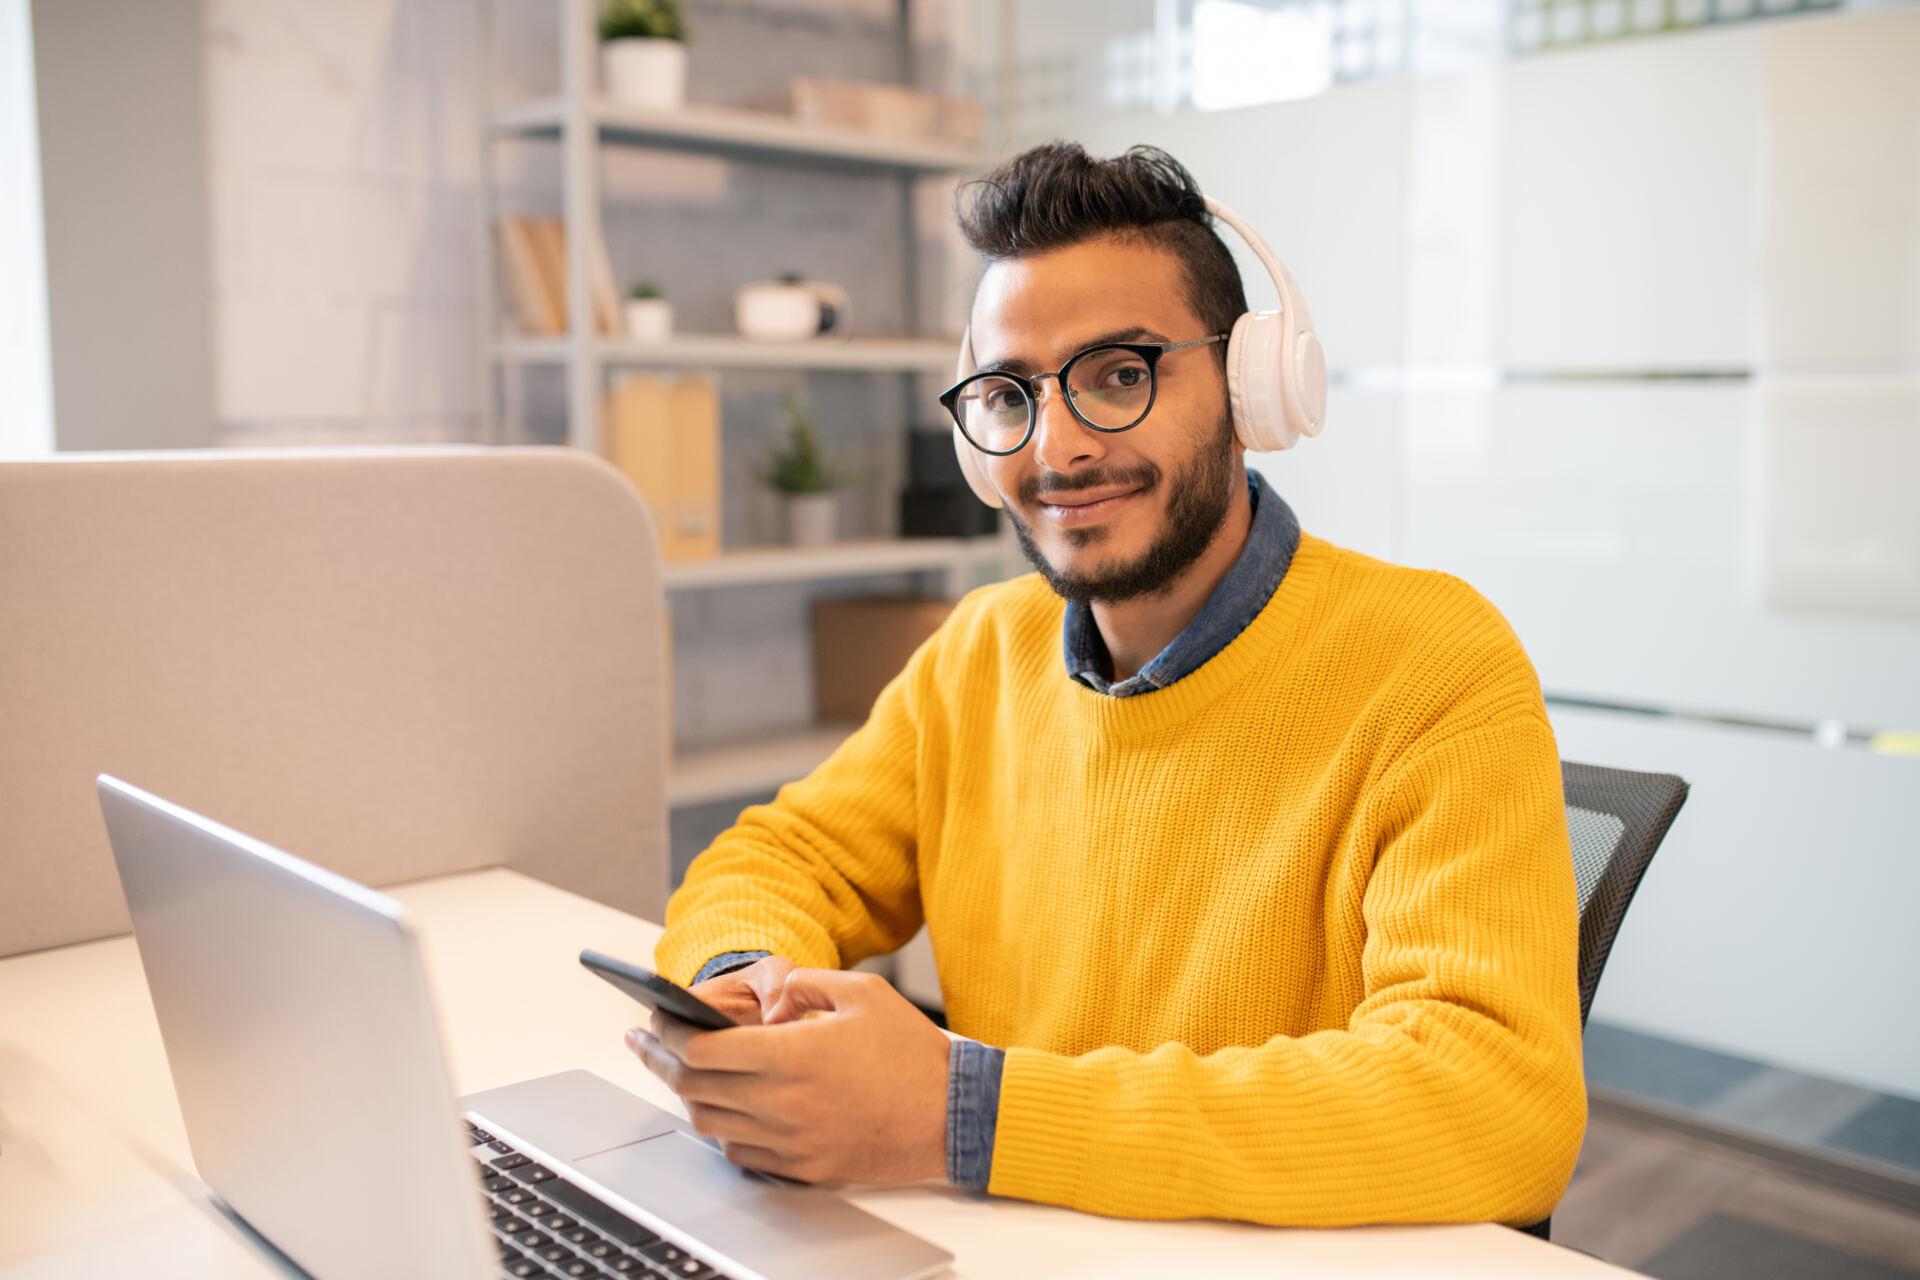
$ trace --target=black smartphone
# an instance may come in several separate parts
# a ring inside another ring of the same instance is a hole
[[[627,994],[650,1008],[683,1020],[698,1028],[709,1030],[724,1029],[738,1025],[728,1016],[680,986],[650,971],[589,949],[581,952],[579,958],[581,964]]]

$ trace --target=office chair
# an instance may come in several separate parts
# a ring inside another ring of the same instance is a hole
[[[1688,794],[1688,783],[1675,775],[1644,773],[1562,761],[1563,784],[1575,873],[1579,924],[1578,971],[1581,1025],[1584,1030],[1597,985],[1624,915],[1651,860]],[[1520,1229],[1543,1239],[1549,1239],[1550,1218]]]

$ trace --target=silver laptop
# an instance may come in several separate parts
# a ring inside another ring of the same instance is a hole
[[[678,1118],[586,1071],[570,1071],[455,1100],[424,971],[406,911],[393,900],[104,775],[97,786],[197,1170],[228,1210],[293,1264],[319,1280],[364,1280],[375,1277],[622,1276],[780,1280],[908,1280],[945,1271],[953,1255],[820,1189],[766,1178],[735,1167]],[[502,1010],[526,1036],[540,1035],[539,1009]]]

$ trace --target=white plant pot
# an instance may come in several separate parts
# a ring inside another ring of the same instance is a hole
[[[672,305],[664,299],[629,299],[626,303],[626,319],[629,338],[639,342],[658,343],[668,341],[672,332]]]
[[[834,541],[837,521],[837,503],[835,493],[787,494],[784,500],[788,539],[792,546],[811,547],[827,545]]]
[[[687,57],[685,45],[681,41],[643,38],[624,38],[605,42],[601,46],[603,88],[607,96],[621,105],[651,110],[670,111],[679,109],[683,105]]]

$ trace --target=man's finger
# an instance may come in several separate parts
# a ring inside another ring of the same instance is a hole
[[[750,1073],[695,1069],[648,1032],[633,1027],[627,1034],[626,1043],[647,1067],[684,1101],[697,1101],[760,1115],[768,1110],[768,1090],[760,1077]]]
[[[779,1000],[785,979],[795,966],[783,957],[768,957],[741,972],[741,976],[757,1000],[758,1012],[763,1013]]]
[[[689,1067],[704,1071],[757,1074],[775,1068],[784,1056],[781,1046],[766,1039],[767,1028],[760,1026],[744,1026],[715,1031],[702,1030],[673,1017],[655,1016],[654,1036]]]
[[[653,1035],[639,1027],[633,1027],[626,1033],[625,1040],[627,1045],[651,1072],[677,1092],[676,1080],[685,1069],[684,1065],[680,1060],[665,1049]]]
[[[885,979],[875,974],[840,970],[795,968],[787,976],[780,1000],[766,1013],[765,1022],[770,1024],[798,1019],[813,1011],[835,1011],[863,1003],[877,994],[877,989],[886,987]]]
[[[722,1140],[721,1145],[723,1155],[732,1163],[743,1168],[751,1169],[785,1178],[797,1179],[792,1171],[795,1166],[791,1159],[771,1149],[751,1144]]]
[[[707,1103],[689,1102],[687,1106],[688,1118],[697,1133],[717,1141],[742,1143],[772,1151],[779,1150],[789,1135],[781,1133],[751,1114]]]

